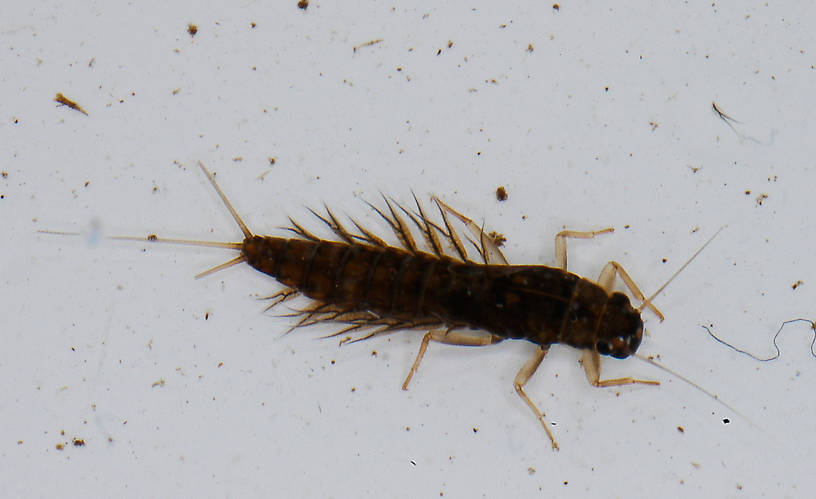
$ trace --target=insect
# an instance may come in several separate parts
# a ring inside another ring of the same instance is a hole
[[[416,210],[410,210],[384,196],[386,210],[368,204],[391,228],[402,246],[392,246],[352,219],[358,233],[349,232],[327,206],[325,215],[309,210],[332,230],[339,240],[327,240],[316,236],[290,218],[294,238],[255,235],[247,227],[217,183],[212,173],[199,161],[200,167],[244,234],[242,242],[223,242],[165,239],[151,233],[147,241],[225,248],[240,251],[239,256],[196,275],[201,277],[244,262],[279,281],[285,288],[271,297],[267,310],[300,294],[312,299],[310,306],[293,314],[300,319],[288,330],[325,322],[342,324],[342,328],[326,338],[356,332],[362,335],[341,341],[360,341],[384,334],[410,329],[425,330],[416,358],[401,388],[406,389],[416,374],[430,342],[464,346],[487,346],[509,339],[525,339],[539,346],[514,377],[514,388],[544,427],[554,450],[559,448],[545,417],[523,389],[545,357],[551,345],[559,342],[582,350],[581,362],[590,383],[598,388],[635,384],[658,385],[657,381],[630,378],[601,379],[601,354],[621,359],[634,355],[641,342],[644,328],[641,313],[647,307],[662,321],[663,315],[651,302],[714,238],[709,239],[661,288],[647,299],[624,268],[614,260],[606,264],[596,282],[567,271],[567,239],[588,239],[614,231],[610,228],[588,232],[563,230],[555,236],[556,267],[537,265],[509,265],[496,243],[476,224],[435,197],[431,198],[441,214],[441,223],[432,222],[415,196]],[[451,223],[456,219],[476,238],[466,237],[480,255],[481,263],[469,259],[466,245]],[[641,304],[635,308],[626,294],[613,290],[617,277]],[[415,229],[424,237],[426,251],[414,239]],[[119,236],[112,239],[145,241],[140,237]]]

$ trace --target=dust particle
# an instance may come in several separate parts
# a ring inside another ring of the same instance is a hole
[[[88,113],[78,104],[74,101],[68,98],[61,93],[57,93],[54,100],[60,104],[66,106],[83,114],[88,115]]]
[[[187,27],[187,31],[190,36],[193,37],[197,34],[198,30],[198,29],[197,25],[190,23],[189,23]]]
[[[503,201],[507,200],[508,196],[507,192],[504,186],[498,186],[496,190],[496,197],[498,201]]]
[[[802,280],[798,280],[792,285],[792,289],[795,290],[804,283]]]
[[[309,4],[308,0],[299,0],[297,3],[297,7],[303,10],[305,10],[308,8]]]
[[[677,426],[677,431],[680,433],[684,433],[685,430],[684,429],[682,426]]]
[[[73,438],[72,442],[75,447],[80,447],[85,446],[86,443],[84,439],[75,437],[76,438]]]
[[[489,237],[494,243],[497,247],[502,247],[506,241],[506,237],[502,234],[495,231],[491,231],[488,235]]]

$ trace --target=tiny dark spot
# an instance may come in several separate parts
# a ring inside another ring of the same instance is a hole
[[[684,429],[682,426],[677,426],[677,431],[680,433],[684,433],[685,430]]]
[[[305,10],[308,8],[309,4],[308,0],[299,0],[297,3],[297,7],[303,10]]]
[[[504,186],[498,186],[496,190],[496,199],[499,201],[503,201],[507,200],[508,196],[507,192]]]
[[[730,419],[728,418],[723,418],[723,424],[728,424],[730,423]]]
[[[560,5],[558,3],[554,3],[552,6],[553,10],[558,11],[560,10]]]
[[[85,446],[86,443],[85,443],[84,439],[78,438],[75,437],[72,442],[75,447],[80,447]]]
[[[198,31],[198,29],[197,25],[191,23],[187,25],[187,30],[188,34],[192,37],[196,35]]]
[[[158,240],[158,236],[155,234],[151,234],[147,236],[147,240],[150,241],[156,241]]]

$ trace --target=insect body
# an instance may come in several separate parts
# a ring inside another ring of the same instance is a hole
[[[431,222],[417,200],[417,211],[410,211],[385,199],[388,211],[372,208],[390,224],[403,247],[391,246],[353,220],[360,234],[349,233],[327,207],[325,216],[312,212],[332,229],[340,241],[325,240],[313,235],[292,219],[293,238],[254,235],[244,223],[203,164],[198,163],[246,236],[242,242],[211,242],[168,239],[149,236],[150,241],[221,247],[241,251],[236,258],[202,273],[198,277],[244,262],[278,280],[287,288],[272,296],[270,308],[300,293],[314,301],[309,307],[294,314],[301,318],[291,329],[323,322],[342,323],[343,328],[329,337],[358,331],[364,333],[353,342],[404,329],[427,329],[416,359],[402,387],[406,390],[431,341],[464,346],[485,346],[509,339],[525,339],[539,346],[514,379],[514,388],[541,421],[555,449],[559,448],[543,415],[523,390],[553,343],[563,343],[583,350],[582,363],[591,384],[601,387],[631,384],[660,384],[655,381],[627,378],[600,380],[600,354],[624,358],[636,352],[643,334],[642,308],[648,307],[662,319],[662,315],[650,302],[669,282],[647,300],[620,263],[608,262],[596,283],[566,271],[566,238],[590,238],[614,230],[610,228],[594,232],[562,231],[555,237],[558,267],[509,265],[495,243],[471,220],[434,198],[444,223]],[[461,238],[452,227],[451,216],[461,221],[478,240],[469,239],[481,256],[483,263],[471,262]],[[636,309],[625,294],[612,290],[617,275],[642,304]],[[414,240],[411,222],[419,229],[430,251],[422,251]],[[443,241],[453,248],[454,256],[447,253]],[[491,265],[492,258],[504,263]]]

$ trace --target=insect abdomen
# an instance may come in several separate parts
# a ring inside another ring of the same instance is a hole
[[[567,343],[581,347],[594,344],[597,324],[608,296],[600,287],[573,274],[558,269],[542,266],[483,265],[464,263],[424,253],[413,253],[397,248],[321,240],[320,241],[254,236],[244,241],[244,253],[249,264],[308,297],[337,307],[345,311],[371,311],[383,318],[416,323],[438,323],[449,326],[479,328],[504,337],[527,339],[541,345],[561,342],[563,337],[570,337]]]
[[[435,266],[436,259],[427,255],[416,255],[400,249],[322,240],[316,241],[255,236],[244,243],[244,250],[248,263],[253,267],[275,278],[283,284],[297,290],[309,298],[336,305],[349,311],[368,310],[402,319],[413,319],[424,314],[422,291],[427,280],[429,270]]]

